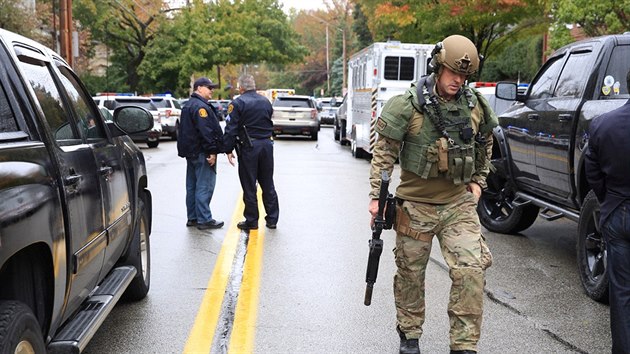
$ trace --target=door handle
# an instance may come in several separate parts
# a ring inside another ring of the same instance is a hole
[[[572,115],[570,114],[559,114],[558,116],[558,120],[561,122],[565,122],[573,120],[572,119]]]
[[[528,114],[527,116],[528,120],[533,121],[535,121],[539,119],[539,115],[537,114]]]
[[[104,166],[99,169],[99,172],[103,175],[111,175],[113,168],[109,166]]]
[[[67,186],[73,186],[78,184],[81,179],[81,176],[79,175],[70,175],[66,177],[65,176],[64,183]]]

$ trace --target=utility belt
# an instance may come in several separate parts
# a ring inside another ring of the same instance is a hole
[[[400,157],[401,168],[414,173],[424,179],[442,177],[452,180],[455,185],[459,185],[469,183],[475,171],[475,154],[474,143],[459,145],[449,145],[448,141],[444,138],[439,138],[433,145],[422,145],[406,141],[404,142]]]

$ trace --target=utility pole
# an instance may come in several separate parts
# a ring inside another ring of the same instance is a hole
[[[73,67],[72,35],[73,29],[72,22],[73,24],[72,15],[72,0],[59,0],[60,2],[59,12],[60,24],[60,53],[62,57],[66,60],[70,67]]]

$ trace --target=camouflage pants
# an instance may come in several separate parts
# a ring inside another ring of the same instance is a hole
[[[476,350],[482,322],[483,294],[485,269],[491,264],[491,255],[481,234],[474,196],[470,193],[466,193],[463,197],[451,204],[437,205],[416,202],[404,201],[398,212],[408,216],[408,229],[402,225],[396,224],[397,235],[394,253],[397,266],[397,272],[394,277],[394,292],[398,325],[408,338],[419,338],[422,333],[422,326],[425,319],[425,273],[430,254],[433,236],[437,236],[443,256],[449,268],[449,272],[452,282],[448,307],[448,313],[450,321],[450,350]]]

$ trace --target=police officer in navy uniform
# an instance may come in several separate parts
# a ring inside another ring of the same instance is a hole
[[[208,100],[212,98],[212,91],[218,86],[206,77],[195,80],[193,87],[194,91],[186,105],[182,110],[177,143],[178,155],[186,159],[187,164],[186,179],[186,188],[187,226],[196,226],[200,230],[221,228],[225,222],[214,220],[210,209],[210,205],[216,182],[216,166],[217,154],[223,152],[222,144],[223,138],[222,130],[218,120],[218,113],[213,106],[209,105]]]
[[[231,164],[233,164],[234,155],[230,152],[236,147],[239,165],[238,169],[241,185],[243,190],[244,212],[245,220],[238,223],[238,227],[243,230],[257,229],[259,216],[256,181],[261,186],[263,203],[266,213],[266,227],[275,230],[278,221],[279,213],[278,199],[273,180],[274,163],[273,156],[273,142],[272,138],[273,124],[271,118],[273,111],[272,106],[268,99],[261,95],[257,94],[253,76],[245,74],[238,79],[240,96],[233,100],[228,107],[228,115],[224,138],[224,146]]]

